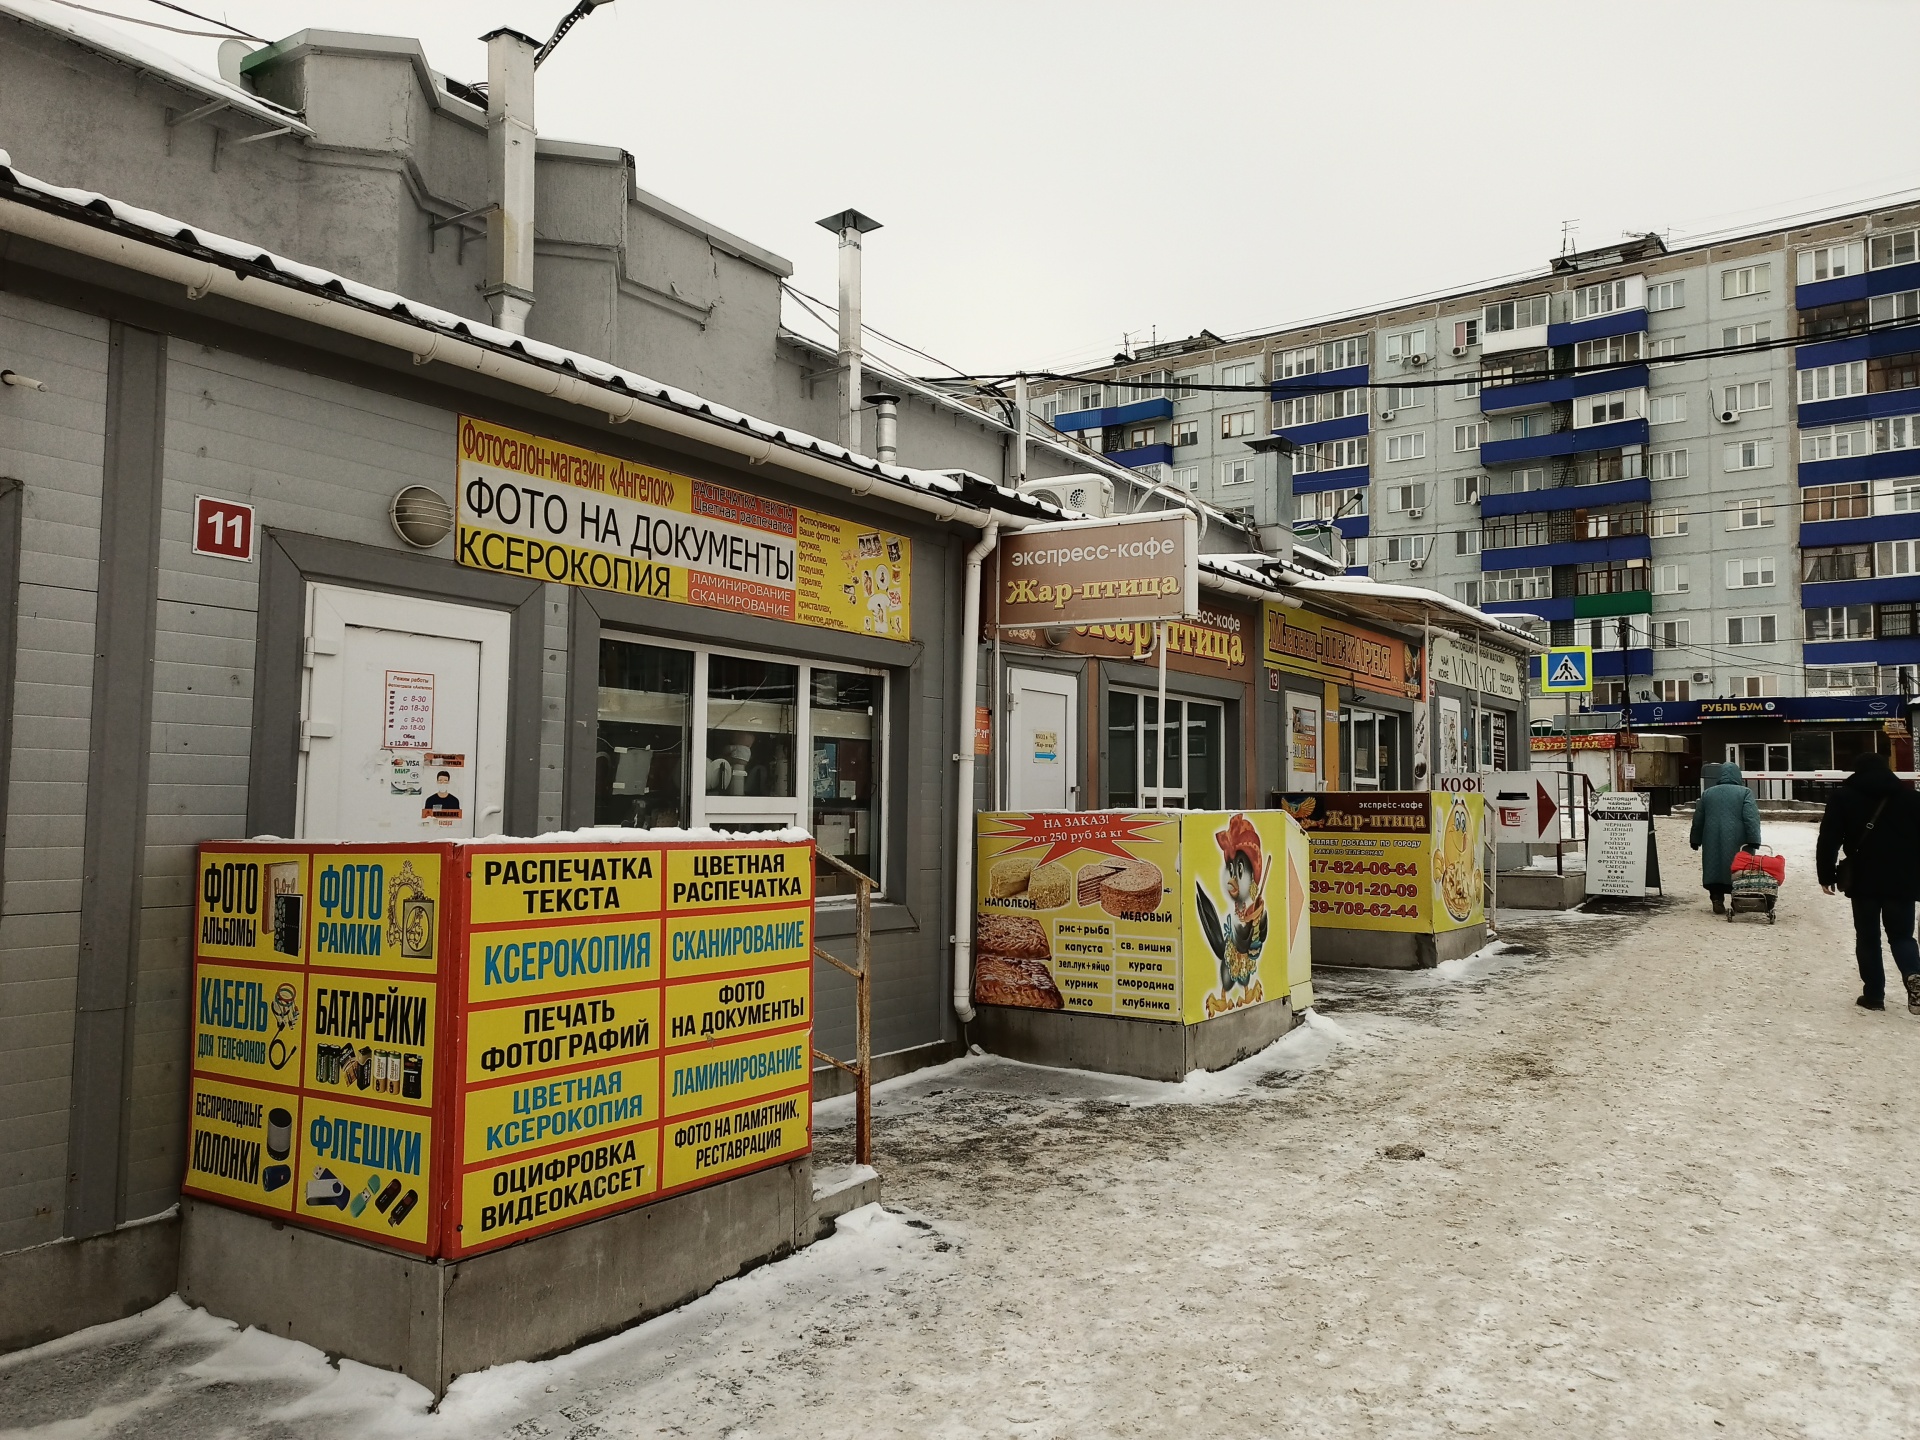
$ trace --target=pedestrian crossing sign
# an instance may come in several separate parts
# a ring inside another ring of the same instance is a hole
[[[1593,687],[1592,652],[1590,647],[1552,648],[1544,653],[1541,665],[1541,689],[1545,694],[1574,693],[1589,693]]]

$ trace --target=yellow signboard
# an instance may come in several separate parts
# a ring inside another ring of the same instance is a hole
[[[434,975],[437,971],[439,934],[443,921],[440,854],[430,850],[384,851],[327,847],[313,858],[314,872],[310,956],[314,966]]]
[[[533,1233],[575,1223],[646,1199],[659,1191],[657,1128],[624,1135],[586,1141],[546,1154],[468,1170],[461,1179],[461,1220],[457,1243],[467,1251],[495,1245]]]
[[[597,995],[552,997],[528,1002],[468,1010],[465,1025],[465,1081],[470,1084],[634,1056],[658,1049],[660,1042],[660,991],[656,985]]]
[[[810,1140],[810,1091],[803,1091],[752,1101],[709,1115],[667,1125],[664,1138],[665,1182],[669,1190],[720,1178],[729,1172],[757,1167],[804,1152]]]
[[[304,852],[204,847],[200,855],[196,953],[206,958],[286,964],[299,962],[305,953],[304,907],[308,893],[309,859]]]
[[[460,564],[473,568],[901,640],[911,638],[911,543],[904,537],[720,485],[463,417],[459,427],[456,555]]]
[[[1263,657],[1268,666],[1391,696],[1414,696],[1421,693],[1421,661],[1419,648],[1410,642],[1306,610],[1263,602]]]
[[[677,1045],[692,1040],[708,1041],[727,1040],[794,1027],[810,1022],[811,964],[791,968],[759,971],[716,980],[687,981],[666,987],[667,1026],[670,1042]]]
[[[810,962],[811,909],[799,907],[754,912],[746,915],[695,913],[666,919],[667,978],[675,981],[744,970]]]
[[[187,1184],[200,1192],[224,1196],[270,1210],[290,1211],[295,1200],[293,1152],[302,1102],[297,1094],[220,1081],[197,1075],[191,1081]]]
[[[331,1226],[364,1232],[371,1238],[425,1247],[431,1215],[432,1121],[428,1114],[396,1109],[377,1108],[309,1095],[305,1100],[299,1134],[296,1213]]]
[[[1226,814],[1187,814],[1182,821],[1182,872],[1188,891],[1183,949],[1181,1018],[1191,1024],[1289,993],[1286,858],[1289,835],[1298,828],[1283,811],[1257,811]]]
[[[302,1044],[301,1018],[305,1007],[305,973],[298,969],[201,964],[195,976],[195,1022],[194,1067],[201,1072],[235,1076],[270,1085],[297,1085]]]
[[[574,924],[548,925],[511,925],[468,932],[468,1000],[470,1004],[569,993],[583,989],[644,984],[659,979],[660,919],[621,917]]]
[[[807,852],[791,846],[730,846],[676,848],[668,852],[665,907],[670,914],[693,910],[734,910],[765,906],[810,904],[813,899],[812,856]]]
[[[1485,921],[1480,865],[1484,815],[1484,796],[1441,792],[1345,792],[1289,795],[1285,807],[1299,819],[1309,838],[1311,907],[1314,926],[1412,933],[1445,933]]]
[[[659,1118],[659,1061],[651,1058],[599,1066],[564,1074],[469,1090],[465,1098],[463,1159],[469,1164],[481,1164],[567,1142],[657,1125]]]
[[[626,847],[498,849],[475,849],[469,886],[469,921],[477,927],[505,922],[558,922],[654,913],[660,909],[659,851]]]
[[[436,985],[430,981],[404,981],[316,972],[309,979],[303,1084],[311,1092],[356,1096],[426,1108],[433,1104],[439,1017]]]
[[[787,1032],[727,1044],[693,1047],[666,1055],[664,1111],[669,1117],[691,1114],[810,1084],[810,1044],[805,1033]]]

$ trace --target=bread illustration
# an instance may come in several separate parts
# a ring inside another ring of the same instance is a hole
[[[1158,908],[1163,894],[1163,877],[1160,868],[1148,861],[1130,860],[1121,864],[1114,873],[1101,881],[1099,891],[1101,908],[1117,916],[1130,916],[1149,913]]]
[[[983,953],[978,959],[975,972],[974,999],[979,1003],[1052,1010],[1064,1010],[1064,1001],[1044,962],[1036,959]]]
[[[994,898],[1010,898],[1027,892],[1030,878],[1035,867],[1035,857],[1031,855],[1008,855],[994,861],[989,870],[989,895]]]
[[[1046,929],[1041,922],[1028,916],[995,913],[980,916],[977,921],[976,949],[983,954],[1044,959],[1049,956],[1050,950]]]
[[[1028,882],[1027,893],[1034,906],[1041,909],[1059,908],[1068,904],[1073,894],[1072,879],[1066,865],[1055,862],[1040,865],[1033,870]]]

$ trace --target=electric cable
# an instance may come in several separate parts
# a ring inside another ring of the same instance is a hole
[[[270,43],[229,26],[224,22],[199,15],[176,5],[165,4],[165,0],[147,0],[147,3],[160,4],[165,8],[211,24],[227,26],[223,31],[206,31],[189,29],[80,3],[76,0],[52,0],[58,5],[98,16],[188,37],[221,39],[240,38],[263,43]]]

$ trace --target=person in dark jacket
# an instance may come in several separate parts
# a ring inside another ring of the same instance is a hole
[[[1702,881],[1711,898],[1714,914],[1723,913],[1726,897],[1732,885],[1731,867],[1734,856],[1744,847],[1761,844],[1760,818],[1753,793],[1744,783],[1738,765],[1729,763],[1716,767],[1703,766],[1703,781],[1713,779],[1695,805],[1690,837],[1690,847],[1702,851]]]
[[[1920,897],[1920,797],[1894,775],[1882,754],[1864,754],[1824,809],[1816,849],[1817,878],[1824,892],[1832,894],[1838,883],[1839,854],[1844,847],[1851,873],[1845,888],[1852,905],[1858,967],[1864,989],[1856,1003],[1867,1010],[1884,1010],[1885,978],[1879,935],[1882,928],[1906,989],[1909,1011],[1920,1015],[1920,948],[1915,939],[1915,906]]]

